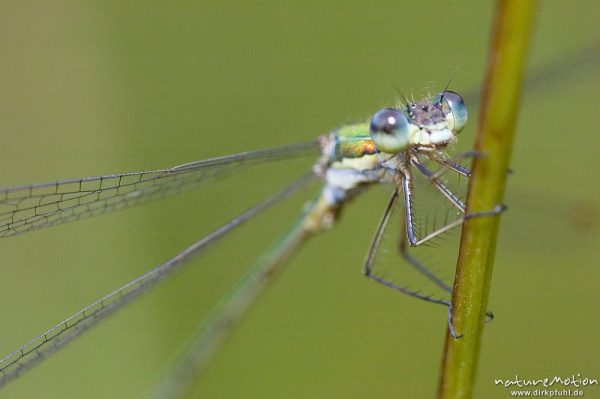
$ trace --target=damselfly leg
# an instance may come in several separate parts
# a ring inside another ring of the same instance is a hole
[[[404,286],[374,272],[374,265],[384,232],[388,226],[392,214],[398,200],[400,187],[402,191],[404,208],[404,219],[398,247],[399,253],[402,259],[430,281],[447,293],[451,294],[451,288],[422,262],[410,253],[410,248],[420,246],[459,226],[467,220],[474,218],[495,216],[507,209],[504,205],[500,205],[488,211],[465,214],[465,205],[456,194],[443,183],[439,179],[444,172],[453,171],[466,178],[470,177],[470,170],[458,163],[458,159],[447,161],[439,157],[429,157],[443,166],[435,173],[431,172],[416,156],[409,155],[410,159],[409,164],[425,177],[450,204],[463,215],[459,218],[443,225],[421,237],[416,234],[414,202],[412,193],[413,179],[411,169],[407,167],[401,168],[400,181],[397,189],[393,191],[383,216],[378,226],[367,255],[364,266],[364,274],[375,281],[402,293],[422,300],[448,306],[448,326],[451,334],[454,338],[458,338],[462,335],[457,334],[452,324],[452,306],[449,300],[436,298],[423,294],[419,291]],[[473,150],[460,155],[461,160],[476,155]],[[493,314],[488,311],[488,319],[493,318]]]

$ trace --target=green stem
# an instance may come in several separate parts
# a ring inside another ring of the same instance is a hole
[[[512,146],[530,33],[534,18],[536,1],[532,0],[505,0],[498,1],[490,55],[482,99],[482,106],[475,149],[483,155],[474,161],[467,202],[469,213],[489,210],[503,202],[504,193]],[[439,399],[470,398],[476,373],[481,337],[485,321],[500,217],[482,217],[468,220],[464,223],[453,293],[453,323],[455,330],[464,335],[458,340],[447,334],[438,395]]]

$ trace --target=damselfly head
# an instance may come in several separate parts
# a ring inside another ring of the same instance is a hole
[[[385,108],[375,113],[370,123],[370,135],[378,150],[387,153],[398,153],[414,147],[436,149],[455,141],[455,135],[461,131],[466,124],[468,116],[466,106],[461,96],[454,92],[444,91],[433,98],[407,104],[404,109]]]

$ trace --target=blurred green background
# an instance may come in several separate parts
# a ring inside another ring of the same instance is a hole
[[[4,2],[0,8],[0,186],[164,167],[213,156],[307,140],[347,122],[363,120],[380,107],[393,104],[397,88],[415,96],[440,90],[451,77],[453,91],[478,90],[486,63],[493,2],[401,2],[351,6],[344,2],[244,2],[224,4],[220,2]],[[503,217],[491,297],[496,320],[485,328],[476,397],[509,397],[507,390],[493,385],[494,378],[568,376],[576,374],[600,379],[599,264],[600,221],[598,171],[600,142],[597,125],[600,84],[598,61],[581,58],[582,48],[598,55],[600,9],[596,1],[542,2],[533,40],[530,73],[555,63],[570,62],[559,74],[544,78],[524,93],[507,196],[510,211]],[[359,270],[384,203],[376,193],[367,193],[348,208],[337,228],[311,241],[225,344],[194,389],[199,397],[434,397],[437,384],[446,324],[446,309],[400,296],[365,279]],[[258,169],[188,194],[123,212],[0,240],[0,354],[6,354],[85,305],[163,261],[309,167],[311,159]],[[270,242],[283,231],[310,193],[272,210],[189,264],[186,269],[0,392],[6,398],[145,397],[202,318]],[[476,107],[471,107],[471,124],[461,135],[459,149],[471,148],[476,122]],[[600,397],[600,387],[587,388],[585,397]]]

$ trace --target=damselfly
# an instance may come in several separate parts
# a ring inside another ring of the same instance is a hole
[[[66,222],[106,213],[205,184],[240,167],[246,167],[269,160],[297,156],[318,149],[321,155],[309,173],[217,229],[171,259],[91,304],[2,359],[0,364],[2,384],[14,378],[64,345],[106,316],[117,310],[178,268],[188,259],[259,213],[296,192],[315,177],[323,181],[323,187],[316,199],[307,204],[295,225],[239,286],[232,297],[216,312],[200,339],[199,360],[190,360],[196,363],[204,361],[220,337],[251,302],[268,279],[295,249],[309,237],[332,226],[343,206],[367,186],[385,182],[393,187],[392,194],[376,232],[364,263],[364,275],[387,287],[416,298],[449,307],[448,325],[453,336],[458,337],[452,326],[450,301],[446,298],[439,299],[393,280],[375,270],[376,256],[398,198],[402,196],[404,229],[398,248],[404,264],[397,267],[411,267],[446,293],[451,293],[451,288],[408,251],[410,247],[417,247],[458,226],[469,217],[495,215],[502,211],[501,207],[477,214],[465,214],[465,204],[442,179],[443,174],[453,173],[463,178],[470,177],[470,170],[457,161],[474,155],[469,151],[452,160],[446,152],[456,140],[467,121],[467,109],[462,97],[454,92],[446,90],[436,96],[380,110],[368,122],[344,126],[311,142],[226,156],[184,164],[167,169],[75,179],[3,189],[0,193],[0,236],[7,237]],[[419,174],[444,197],[459,216],[432,229],[418,230],[415,220],[414,180]]]

